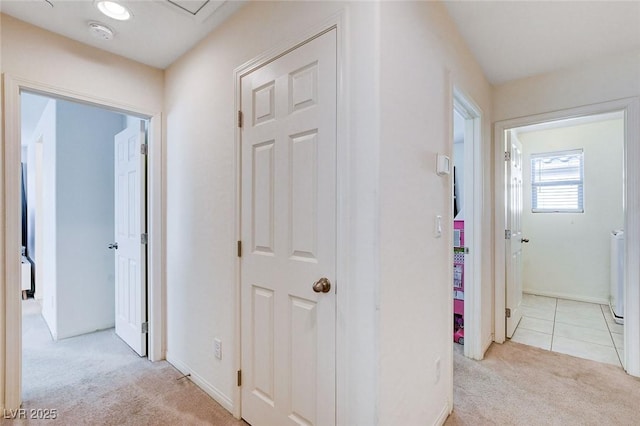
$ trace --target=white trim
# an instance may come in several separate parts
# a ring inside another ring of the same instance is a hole
[[[605,305],[609,305],[609,300],[603,298],[591,297],[577,296],[570,294],[563,293],[550,291],[544,291],[532,290],[523,288],[523,294],[527,294],[539,296],[556,298],[576,301],[597,304]]]
[[[451,413],[453,408],[448,405],[445,405],[438,416],[433,424],[435,425],[433,426],[440,426],[444,424]]]
[[[331,30],[336,29],[337,81],[337,121],[336,126],[337,148],[336,157],[337,166],[336,201],[337,214],[336,263],[336,282],[342,287],[348,285],[349,267],[347,260],[348,246],[348,213],[349,209],[347,176],[348,172],[347,120],[345,120],[347,109],[346,89],[345,40],[345,11],[341,10],[307,32],[278,45],[270,50],[250,60],[234,70],[234,86],[235,100],[233,113],[235,117],[241,106],[241,78],[255,70],[279,58]],[[347,334],[343,321],[336,321],[336,359],[335,366],[336,382],[336,424],[344,423],[339,419],[347,419],[348,406],[338,403],[346,400],[347,382],[345,371],[347,356]],[[235,277],[235,296],[234,331],[236,338],[236,356],[234,362],[234,372],[241,369],[242,348],[241,341],[241,260],[237,258],[234,269]],[[240,127],[235,126],[236,150],[234,160],[236,202],[234,208],[234,225],[236,240],[241,240],[241,137]],[[242,416],[242,402],[241,388],[235,385],[231,413],[239,420]],[[346,312],[347,302],[343,292],[336,292],[336,316],[340,312]]]
[[[20,159],[20,92],[24,90],[78,102],[95,105],[111,110],[134,115],[150,120],[149,128],[148,185],[147,197],[148,209],[148,230],[150,238],[148,248],[148,317],[149,321],[148,346],[148,358],[152,361],[164,359],[165,338],[164,325],[165,321],[164,302],[165,289],[164,280],[164,202],[165,198],[163,181],[164,159],[164,143],[162,139],[162,117],[159,112],[147,111],[143,108],[64,89],[4,74],[4,116],[5,120],[4,137],[5,156],[2,165],[4,169],[3,180],[5,221],[0,231],[5,269],[0,284],[0,295],[4,296],[5,309],[4,324],[0,323],[0,338],[4,334],[6,345],[2,349],[5,355],[4,374],[4,397],[0,402],[8,409],[19,408],[21,399],[21,306],[19,294],[20,272],[19,263],[20,243],[19,209],[11,206],[19,206],[19,184],[18,180]]]
[[[631,375],[640,377],[640,260],[640,195],[640,170],[637,166],[640,162],[640,98],[633,97],[518,118],[496,122],[494,126],[495,178],[495,316],[494,340],[499,343],[505,342],[505,337],[504,318],[505,306],[505,249],[504,242],[505,218],[505,185],[504,160],[505,142],[504,135],[506,130],[545,122],[624,110],[625,118],[625,164],[624,170],[625,184],[624,194],[625,202],[625,251],[626,255],[625,270],[625,308],[624,347],[625,359],[623,363],[627,372]]]
[[[465,302],[464,306],[465,336],[464,355],[469,358],[479,360],[483,359],[484,353],[482,346],[482,287],[481,283],[482,271],[482,225],[483,171],[482,156],[483,149],[482,136],[482,120],[483,112],[475,102],[467,94],[454,84],[452,89],[453,109],[461,114],[465,120],[465,157],[464,161],[465,175],[464,186],[465,190],[463,207],[466,213],[471,212],[470,219],[465,213],[465,246],[469,248],[469,253],[465,257],[464,273],[465,277]],[[450,252],[453,253],[452,241]]]
[[[233,401],[221,391],[202,377],[194,372],[188,365],[178,360],[173,358],[169,352],[167,352],[166,357],[167,362],[171,364],[175,368],[184,375],[189,375],[182,380],[189,380],[191,381],[203,390],[212,398],[230,412],[234,411]]]
[[[632,376],[640,377],[640,171],[637,166],[640,162],[640,99],[636,97],[627,101],[625,116],[625,230],[625,302],[624,351],[625,357],[623,364],[627,372]]]

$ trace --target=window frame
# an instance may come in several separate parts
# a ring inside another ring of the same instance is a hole
[[[570,150],[555,151],[531,154],[530,159],[531,170],[530,172],[531,180],[530,184],[531,188],[531,213],[585,213],[584,202],[584,148]],[[536,159],[545,158],[551,158],[567,156],[572,156],[577,154],[580,159],[580,164],[579,169],[580,175],[579,179],[573,180],[563,180],[547,181],[543,183],[536,183],[535,175],[538,168],[534,167],[534,163]],[[538,202],[537,191],[539,187],[553,187],[556,186],[577,186],[578,192],[577,208],[541,208],[537,206]]]

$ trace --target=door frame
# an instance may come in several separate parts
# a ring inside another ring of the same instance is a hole
[[[628,374],[640,377],[640,262],[636,261],[640,258],[640,170],[636,167],[640,162],[640,98],[633,97],[528,116],[501,121],[494,123],[495,199],[495,260],[494,341],[502,344],[505,340],[505,297],[506,293],[505,256],[505,245],[504,241],[506,205],[505,201],[506,189],[504,160],[505,142],[505,131],[514,128],[546,122],[619,111],[624,112],[624,128],[625,132],[624,149],[624,217],[626,262],[625,269],[625,325],[624,329],[625,355],[624,365]]]
[[[464,153],[464,175],[465,247],[469,248],[469,253],[465,255],[464,273],[465,285],[464,323],[465,334],[464,355],[472,359],[481,360],[484,355],[482,344],[482,291],[481,287],[482,267],[482,211],[483,189],[482,138],[482,122],[483,112],[470,96],[454,84],[452,88],[452,117],[455,110],[465,119]],[[452,190],[453,194],[453,179],[451,179]],[[450,301],[453,305],[453,294]],[[468,220],[466,213],[470,213]],[[453,246],[449,252],[453,253]],[[453,131],[451,138],[453,144]]]
[[[306,32],[279,44],[274,48],[250,60],[234,70],[234,117],[239,114],[241,102],[241,78],[277,59],[316,38],[332,30],[336,30],[336,79],[337,85],[336,108],[336,238],[336,314],[339,320],[340,312],[347,312],[347,301],[344,295],[346,291],[338,291],[338,286],[348,286],[349,266],[346,260],[348,251],[348,195],[347,178],[349,170],[348,165],[348,134],[346,117],[347,107],[345,92],[345,22],[344,11],[340,11],[325,20],[319,25]],[[336,385],[336,424],[340,424],[339,419],[347,417],[348,406],[338,403],[348,393],[346,374],[338,374],[345,369],[347,356],[345,349],[347,345],[347,333],[344,321],[336,321],[336,349],[335,353]],[[234,137],[235,141],[234,170],[234,192],[236,197],[234,205],[234,234],[237,241],[241,241],[241,217],[242,211],[241,128],[236,124]],[[234,372],[239,372],[241,368],[242,351],[241,340],[242,327],[241,318],[241,258],[237,256],[234,269],[235,296],[234,305],[234,330],[236,354],[234,361]],[[233,393],[233,416],[242,419],[242,396],[240,386],[235,386]]]
[[[20,227],[12,224],[19,224],[19,174],[21,143],[21,129],[20,94],[24,91],[99,107],[149,120],[148,143],[147,213],[148,217],[147,230],[149,234],[147,271],[148,275],[147,313],[149,326],[148,337],[148,360],[157,361],[165,358],[166,343],[165,339],[164,252],[165,230],[163,213],[165,200],[163,180],[164,170],[163,162],[162,117],[160,112],[146,110],[137,106],[124,104],[116,100],[99,98],[89,94],[76,92],[10,75],[3,74],[3,103],[4,113],[3,156],[1,162],[0,183],[3,193],[4,215],[0,232],[0,255],[4,260],[0,274],[0,306],[4,307],[5,314],[0,316],[0,349],[4,354],[5,363],[0,368],[0,380],[5,381],[0,388],[0,401],[6,409],[18,409],[21,403],[22,337],[22,310],[20,294]]]

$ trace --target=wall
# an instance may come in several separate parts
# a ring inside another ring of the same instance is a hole
[[[56,203],[57,249],[57,268],[58,338],[64,338],[115,326],[115,314],[114,253],[106,246],[113,241],[115,233],[114,210],[114,136],[124,128],[125,119],[123,115],[93,107],[65,101],[57,101]]]
[[[495,121],[531,115],[640,95],[640,51],[624,54],[599,58],[576,66],[506,83],[494,88],[493,111]]]
[[[23,22],[2,13],[0,17],[2,23],[1,30],[2,73],[83,94],[89,94],[98,98],[113,100],[149,111],[161,111],[163,95],[162,89],[164,76],[162,71],[66,38]]]
[[[114,239],[114,161],[113,136],[124,128],[125,116],[93,107],[65,101],[52,99],[48,103],[28,146],[29,216],[32,236],[35,236],[36,214],[42,219],[42,235],[35,237],[42,243],[41,254],[37,259],[39,293],[43,298],[43,315],[54,338],[63,338],[112,327],[114,323],[114,253],[105,247]],[[43,207],[36,213],[37,144],[42,144],[43,154],[41,169],[43,184]]]
[[[380,425],[411,424],[430,424],[445,417],[452,398],[452,382],[450,376],[452,369],[452,229],[451,176],[439,177],[435,169],[437,152],[451,155],[452,103],[451,85],[455,83],[483,109],[483,136],[488,137],[491,105],[490,87],[447,13],[441,2],[381,2],[381,97],[380,230],[381,234],[380,269]],[[434,236],[435,215],[443,216],[444,232],[440,239]],[[490,281],[482,284],[481,292],[485,292]],[[486,332],[490,320],[480,326]],[[490,299],[487,311],[491,309]]]
[[[0,13],[0,72],[27,80],[73,92],[111,101],[120,105],[130,105],[133,110],[162,112],[164,75],[163,71],[93,48],[22,22],[6,15]],[[0,405],[4,407],[5,401],[10,401],[11,408],[16,408],[17,395],[5,393],[4,353],[8,350],[4,343],[5,323],[3,319],[0,324]],[[4,306],[5,272],[3,264],[0,273],[0,305]],[[0,134],[4,135],[4,127],[0,127]],[[4,232],[0,238],[4,242]],[[4,247],[0,251],[2,259]],[[4,125],[0,119],[0,126]],[[3,179],[0,185],[4,185]]]
[[[34,246],[28,250],[35,254],[36,266],[36,289],[38,297],[42,298],[42,314],[53,336],[57,339],[57,301],[56,288],[57,278],[56,217],[57,213],[55,196],[56,188],[56,100],[49,100],[35,129],[28,147],[28,160],[27,164],[28,184],[28,223],[30,237],[35,237]],[[41,172],[42,185],[41,189],[42,203],[39,217],[42,234],[36,237],[37,222],[35,209],[37,189],[35,176]],[[37,170],[38,165],[37,154],[38,148],[35,144],[41,144],[42,160],[41,169]],[[40,243],[41,247],[36,247],[35,243]],[[44,275],[50,278],[43,280]]]
[[[617,119],[560,128],[520,133],[519,138],[523,145],[524,163],[523,174],[524,195],[523,228],[524,236],[532,241],[524,247],[523,290],[531,293],[606,304],[609,298],[610,264],[610,232],[615,229],[622,229],[624,224],[623,201],[623,173],[624,123],[622,119]],[[584,185],[585,213],[531,213],[531,171],[530,154],[569,150],[584,148]]]
[[[465,131],[466,123],[464,118],[456,111],[454,111],[453,118],[454,135],[453,158],[453,162],[455,169],[455,178],[456,182],[454,187],[458,210],[458,215],[453,219],[458,220],[464,220],[464,196],[465,162]],[[455,135],[459,135],[457,139]]]

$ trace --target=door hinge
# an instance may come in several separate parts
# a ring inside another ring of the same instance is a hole
[[[510,308],[506,308],[505,312],[506,318],[511,318],[511,310]]]
[[[148,333],[148,322],[143,322],[141,326],[141,332],[144,333]]]
[[[146,233],[142,233],[141,236],[141,244],[148,244],[148,234]]]
[[[511,230],[505,230],[505,239],[511,239]]]
[[[242,243],[239,239],[239,241],[237,241],[237,257],[242,257]]]
[[[237,373],[237,385],[238,387],[242,386],[242,375],[241,370],[238,370]]]
[[[148,155],[148,145],[145,143],[140,145],[141,149],[140,150],[141,155]]]
[[[241,128],[243,127],[243,112],[239,110],[238,113],[238,117],[237,119],[238,127]]]
[[[504,160],[507,161],[511,161],[511,152],[505,152],[504,155]]]

